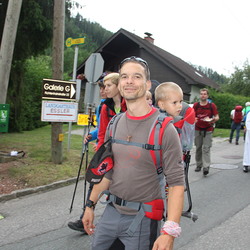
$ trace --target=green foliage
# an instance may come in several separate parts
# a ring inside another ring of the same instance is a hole
[[[65,40],[69,37],[76,38],[81,37],[85,37],[85,43],[79,46],[78,57],[78,65],[88,58],[90,54],[97,50],[97,48],[101,46],[111,35],[112,37],[112,32],[106,30],[99,24],[94,22],[90,22],[85,19],[78,13],[75,17],[66,18],[65,27]],[[74,55],[75,51],[74,46],[65,49],[64,55],[64,71],[70,74],[73,69]]]
[[[41,122],[41,112],[42,90],[42,78],[51,78],[52,73],[51,70],[51,58],[47,56],[41,56],[34,58],[28,59],[23,63],[15,68],[15,66],[12,70],[22,69],[21,77],[16,79],[12,79],[9,86],[8,96],[13,97],[7,99],[7,103],[9,103],[11,107],[9,129],[11,131],[16,131],[31,130],[38,127],[45,125],[45,123]],[[15,93],[19,93],[19,98],[13,98],[15,95]]]
[[[22,5],[17,33],[14,55],[13,56],[13,60],[21,60],[23,61],[31,56],[35,56],[39,54],[45,50],[49,45],[51,41],[52,36],[53,14],[53,0],[23,0]]]
[[[222,74],[218,74],[217,72],[212,70],[212,69],[205,67],[193,65],[192,66],[204,74],[208,77],[215,82],[220,85],[226,84],[229,80],[226,76]]]
[[[71,48],[65,48],[64,55],[64,72],[68,74],[70,74],[73,70],[74,63],[75,49],[74,47],[69,47]],[[80,65],[90,54],[90,52],[85,49],[85,45],[81,45],[79,46],[78,55],[78,61],[77,65]]]
[[[244,108],[246,102],[249,100],[247,97],[243,97],[239,95],[234,95],[229,93],[225,93],[217,92],[214,90],[209,90],[209,95],[212,100],[216,105],[218,109],[220,120],[216,123],[216,127],[221,128],[230,128],[231,124],[230,114],[232,109],[237,105],[242,105]]]
[[[225,91],[236,95],[249,96],[250,90],[250,66],[248,62],[249,61],[246,61],[242,69],[236,67],[235,70],[236,71],[232,74],[228,83],[224,85],[222,89]]]
[[[77,36],[76,37],[80,36],[84,36],[87,40],[86,39],[87,50],[91,49],[96,49],[105,42],[108,38],[112,36],[113,33],[104,29],[101,25],[95,22],[91,22],[85,19],[78,13],[75,17],[72,17],[66,22],[65,27],[65,37],[72,37]]]

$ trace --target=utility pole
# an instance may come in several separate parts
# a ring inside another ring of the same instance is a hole
[[[18,23],[22,4],[22,0],[9,0],[8,5],[5,21],[1,44],[0,49],[0,90],[1,88],[0,95],[0,104],[5,104],[6,102],[8,86],[9,82],[9,78],[11,67],[12,61],[15,42]]]
[[[53,79],[59,80],[63,80],[63,75],[64,53],[64,38],[65,16],[65,0],[54,0],[54,7],[53,28],[53,32],[52,67],[52,75]],[[59,140],[59,135],[63,133],[63,123],[59,122],[52,122],[51,126],[51,144],[52,162],[56,164],[61,164],[63,159],[62,140]]]

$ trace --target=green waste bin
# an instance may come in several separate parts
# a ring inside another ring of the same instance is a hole
[[[11,105],[7,104],[0,104],[0,132],[8,132],[9,118],[9,111],[10,107],[9,106]]]

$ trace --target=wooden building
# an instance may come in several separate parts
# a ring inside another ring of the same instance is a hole
[[[154,39],[150,33],[145,33],[145,37],[142,38],[134,34],[123,29],[120,29],[112,36],[99,48],[94,52],[101,54],[104,60],[104,71],[108,71],[117,72],[121,61],[126,57],[135,56],[141,57],[148,62],[151,74],[151,79],[154,79],[161,83],[161,82],[172,81],[180,85],[184,94],[184,100],[188,102],[193,102],[195,97],[199,97],[199,92],[200,88],[209,87],[216,89],[219,89],[219,85],[210,79],[190,65],[181,59],[162,49],[154,45]],[[77,68],[77,73],[80,74],[84,72],[85,64],[86,60]]]

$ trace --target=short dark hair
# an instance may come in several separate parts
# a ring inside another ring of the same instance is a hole
[[[99,80],[97,83],[100,89],[101,88],[105,88],[103,81],[104,80]]]
[[[200,89],[200,94],[202,91],[206,91],[208,96],[209,94],[209,90],[207,88],[204,88]]]
[[[130,62],[134,62],[139,64],[145,69],[146,77],[147,80],[150,80],[150,73],[149,69],[148,64],[145,60],[139,57],[133,56],[126,58],[120,63],[119,70],[119,72],[121,68],[125,63]]]

